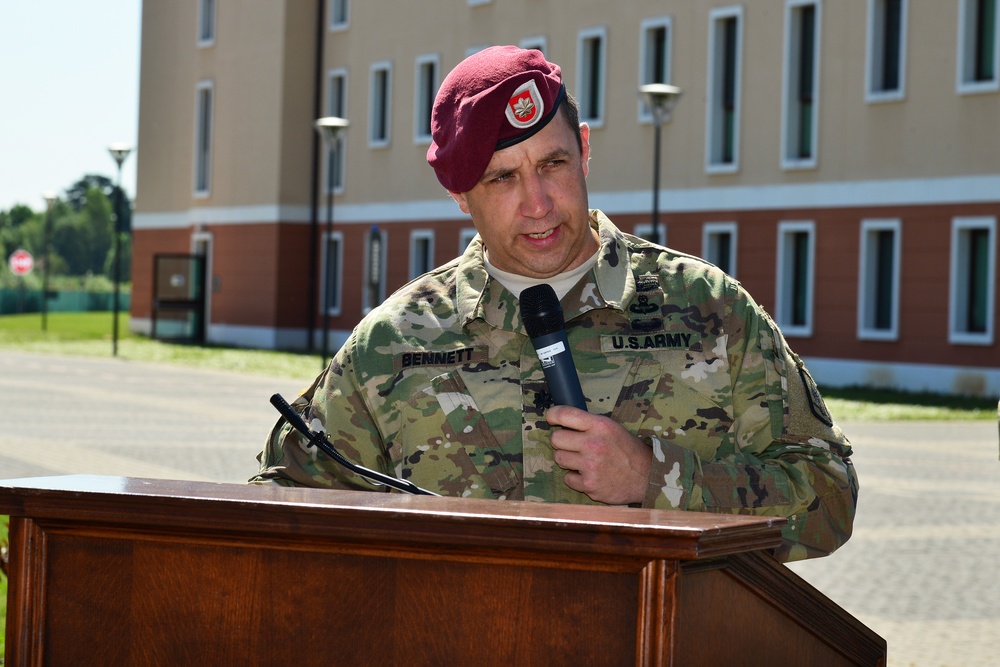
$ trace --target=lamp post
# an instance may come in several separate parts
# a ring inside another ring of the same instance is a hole
[[[113,216],[114,246],[113,277],[114,286],[113,307],[113,356],[117,356],[119,308],[120,282],[121,252],[120,241],[122,232],[120,214],[122,202],[121,185],[123,163],[132,151],[132,147],[122,143],[113,143],[108,148],[109,152],[117,164],[118,170],[118,176],[115,191]]]
[[[660,244],[659,225],[660,154],[661,134],[661,127],[670,118],[670,114],[682,95],[682,91],[679,87],[660,83],[651,83],[639,87],[639,94],[650,110],[652,115],[654,128],[653,200],[652,211],[652,241]]]
[[[332,257],[328,257],[333,228],[333,205],[335,184],[332,177],[334,166],[336,162],[339,138],[349,125],[349,121],[343,118],[332,116],[317,119],[314,123],[314,127],[329,149],[331,158],[328,162],[327,183],[326,246],[326,257],[324,265],[322,299],[323,328],[321,349],[322,361],[322,367],[326,367],[329,354],[329,319]]]
[[[43,281],[41,305],[41,328],[43,332],[47,330],[47,319],[49,288],[49,275],[50,253],[49,254],[51,218],[54,205],[57,200],[57,195],[52,192],[46,192],[43,196],[47,204],[46,213],[43,228]]]

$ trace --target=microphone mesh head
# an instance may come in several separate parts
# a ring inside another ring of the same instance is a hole
[[[565,327],[563,312],[559,300],[550,284],[540,284],[528,288],[521,292],[519,299],[521,317],[529,337],[534,338],[559,331]]]

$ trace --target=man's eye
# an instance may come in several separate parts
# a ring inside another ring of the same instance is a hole
[[[492,178],[493,182],[499,183],[507,181],[512,178],[512,173],[505,173],[497,176],[493,179]]]

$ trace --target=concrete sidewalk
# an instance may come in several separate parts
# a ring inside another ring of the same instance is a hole
[[[854,461],[861,481],[861,498],[854,536],[848,544],[830,557],[790,565],[792,569],[888,640],[890,667],[986,667],[1000,664],[1000,469],[997,424],[993,421],[964,423],[843,423],[855,449]],[[276,391],[291,399],[313,378],[270,378],[110,359],[73,358],[0,351],[0,478],[84,473],[242,483],[257,470],[255,457],[277,415],[267,400]]]

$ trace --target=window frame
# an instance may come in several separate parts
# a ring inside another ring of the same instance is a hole
[[[426,229],[418,229],[410,231],[409,274],[409,278],[412,280],[432,270],[436,267],[435,260],[435,234],[434,230]],[[427,255],[428,259],[426,268],[419,267],[417,264],[417,252],[418,242],[427,242]]]
[[[815,169],[818,165],[819,147],[819,120],[821,85],[822,0],[786,0],[785,15],[785,30],[783,58],[782,94],[781,168],[785,170]],[[802,149],[802,135],[801,111],[798,91],[801,86],[801,51],[798,43],[802,35],[801,11],[810,6],[814,8],[812,73],[811,110],[809,136],[811,152],[809,156],[798,155]]]
[[[866,41],[867,46],[865,72],[865,100],[869,103],[891,102],[905,99],[906,95],[908,31],[908,0],[900,0],[898,68],[897,75],[898,80],[896,88],[887,88],[883,77],[888,49],[885,38],[886,10],[887,0],[868,0],[868,17]]]
[[[638,86],[654,83],[672,84],[672,52],[673,40],[672,19],[670,15],[650,18],[643,20],[640,26],[640,34],[639,71]],[[661,66],[663,70],[663,81],[656,80],[653,61],[654,55],[650,53],[651,46],[650,41],[651,32],[660,29],[665,29],[665,46]],[[637,101],[637,119],[640,124],[653,124],[652,112],[640,94]]]
[[[884,341],[898,341],[900,336],[901,283],[902,267],[902,220],[896,219],[865,219],[861,221],[859,244],[858,288],[857,311],[857,338],[861,340]],[[879,328],[875,326],[876,314],[874,309],[878,306],[876,294],[880,291],[879,275],[880,277],[878,234],[887,231],[893,233],[892,248],[892,257],[893,261],[889,289],[892,301],[889,313],[891,322],[889,328]]]
[[[335,230],[330,233],[323,231],[322,235],[321,256],[320,268],[321,274],[320,304],[319,311],[322,316],[324,307],[327,307],[327,314],[331,316],[339,316],[343,309],[343,271],[344,249],[344,235],[342,231]],[[327,290],[329,289],[327,267],[327,262],[330,255],[330,249],[331,241],[335,246],[335,257],[336,263],[335,270],[331,277],[334,283],[333,304],[327,299]]]
[[[775,294],[776,298],[775,320],[784,335],[788,337],[809,337],[813,335],[814,321],[816,257],[816,225],[814,221],[781,221],[778,226],[778,244]],[[789,271],[795,271],[794,255],[796,248],[787,242],[791,235],[805,233],[808,241],[807,254],[807,263],[804,290],[805,323],[799,324],[790,320],[795,306],[791,303],[798,294],[795,290],[795,275],[788,276]]]
[[[393,69],[391,61],[385,60],[372,63],[369,70],[369,107],[368,120],[369,124],[368,139],[368,146],[373,149],[386,148],[391,145],[392,129],[392,79]],[[380,92],[378,84],[380,75],[384,77],[384,92]],[[384,132],[383,136],[376,135],[376,131],[379,126],[383,126]]]
[[[342,194],[345,188],[346,174],[346,138],[345,133],[341,132],[337,139],[336,156],[337,164],[335,169],[333,165],[334,153],[328,142],[323,142],[325,154],[324,161],[326,172],[323,182],[323,189],[326,194]],[[348,106],[348,101],[347,97],[349,89],[348,72],[347,68],[334,68],[327,73],[327,95],[326,106],[328,115],[346,118]],[[340,101],[334,99],[335,90],[334,81],[340,81]],[[339,180],[335,179],[336,174],[340,176]]]
[[[199,0],[198,13],[198,39],[197,43],[200,48],[210,47],[214,45],[216,40],[218,3],[214,0]]]
[[[389,233],[385,228],[380,228],[378,232],[381,242],[380,255],[379,288],[378,301],[379,305],[383,304],[388,294],[387,283],[387,263],[389,255]],[[371,250],[371,232],[365,232],[363,244],[364,252],[362,280],[362,311],[365,315],[373,309],[370,305],[370,285],[369,281]]]
[[[653,228],[652,219],[648,222],[636,223],[632,233],[635,236],[648,241],[652,234]],[[660,239],[653,242],[663,246],[667,246],[668,230],[668,226],[663,220],[659,220],[657,224]]]
[[[1000,6],[1000,2],[994,1],[994,10],[992,69],[992,79],[978,79],[970,69],[975,69],[975,61],[979,56],[976,46],[975,30],[978,26],[978,10],[971,5],[978,0],[960,0],[958,16],[958,32],[956,62],[956,84],[958,94],[973,94],[1000,91]]]
[[[210,197],[212,188],[212,168],[213,156],[215,101],[215,85],[213,80],[202,80],[196,85],[195,106],[195,121],[193,167],[193,196],[200,199]],[[207,117],[202,102],[207,98],[208,102]]]
[[[593,129],[603,127],[607,111],[606,102],[607,78],[606,80],[608,43],[607,36],[607,28],[603,26],[582,29],[577,35],[577,98],[580,109],[580,122],[586,122]],[[595,40],[600,44],[599,62],[595,63],[590,62],[588,46]],[[596,91],[592,84],[592,80],[596,76],[597,80]],[[595,106],[597,110],[596,115],[590,115]]]
[[[431,117],[434,101],[441,82],[441,59],[440,54],[432,53],[418,56],[415,61],[414,96],[414,145],[428,145],[432,142],[431,127]],[[431,73],[432,81],[426,81],[427,67],[432,67]],[[433,87],[432,91],[427,90],[428,82]]]
[[[702,231],[702,258],[720,268],[730,276],[736,279],[738,267],[738,230],[739,226],[737,222],[708,222],[703,224]],[[713,250],[713,238],[723,234],[727,234],[731,237],[730,250],[730,266],[728,270],[719,264]]]
[[[997,265],[997,218],[986,216],[959,216],[952,219],[950,260],[948,338],[949,343],[959,345],[993,345],[995,338],[995,315]],[[968,241],[968,232],[974,230],[987,230],[987,261],[985,285],[985,332],[970,331],[965,327],[958,324],[968,316],[967,298],[970,281],[967,273],[963,274],[963,269],[967,270],[970,264]]]
[[[328,29],[332,32],[337,32],[347,30],[350,26],[350,15],[351,13],[350,0],[329,0],[328,10],[329,12]],[[343,19],[337,19],[338,14],[337,10],[338,6],[343,9]]]
[[[738,172],[740,167],[740,139],[743,50],[743,6],[736,5],[727,7],[718,7],[712,10],[709,16],[706,139],[705,168],[708,174],[728,174]],[[736,20],[736,39],[734,59],[733,83],[732,156],[728,162],[718,156],[724,151],[726,131],[726,113],[720,100],[725,98],[726,66],[726,40],[720,39],[724,21]]]

